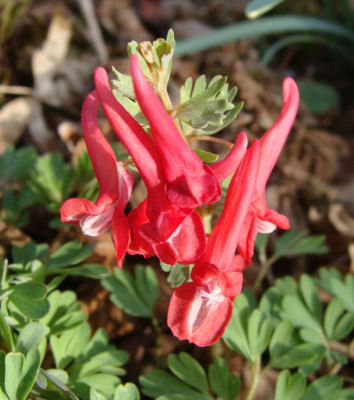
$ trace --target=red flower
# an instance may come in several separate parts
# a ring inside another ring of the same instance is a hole
[[[175,290],[172,296],[169,308],[167,322],[174,335],[181,339],[185,339],[199,346],[206,346],[216,342],[223,333],[232,315],[232,300],[242,289],[242,270],[244,266],[244,262],[239,256],[235,256],[235,252],[245,219],[249,211],[259,168],[259,142],[255,140],[245,156],[232,179],[226,195],[224,209],[208,240],[206,250],[204,254],[194,267],[191,274],[192,282],[185,283]]]
[[[137,55],[131,56],[131,70],[136,97],[140,107],[149,124],[152,137],[160,156],[165,177],[167,196],[171,204],[177,205],[181,208],[193,208],[217,201],[221,195],[221,191],[219,183],[215,176],[209,167],[203,164],[197,155],[188,145],[177,128],[171,117],[169,116],[159,98],[147,81],[140,67]]]
[[[169,264],[182,263],[191,263],[200,257],[205,247],[205,236],[203,224],[199,215],[187,204],[181,207],[173,202],[168,196],[167,182],[165,176],[165,169],[174,169],[174,160],[167,167],[163,164],[161,154],[155,143],[132,116],[117,102],[110,90],[108,77],[106,71],[102,68],[97,68],[95,75],[96,89],[103,109],[114,131],[131,156],[146,186],[148,194],[146,200],[141,204],[128,217],[132,233],[132,241],[129,250],[131,254],[143,254],[146,258],[156,254],[162,261]],[[180,133],[176,130],[175,134],[180,138]],[[180,190],[186,190],[180,186]],[[174,156],[178,153],[177,149]],[[167,115],[164,109],[163,113]]]
[[[245,221],[243,230],[238,245],[238,249],[243,258],[249,263],[254,253],[254,243],[257,233],[270,233],[278,227],[282,229],[289,229],[289,222],[286,217],[267,207],[265,196],[265,186],[287,138],[294,121],[298,109],[299,99],[299,95],[296,83],[290,78],[286,78],[283,83],[283,104],[280,116],[276,122],[263,136],[260,141],[260,165],[254,195],[252,201],[252,205]]]
[[[127,220],[123,212],[130,196],[133,184],[133,177],[131,173],[125,169],[121,163],[117,163],[114,153],[110,146],[97,126],[97,117],[98,99],[93,91],[86,98],[82,108],[81,121],[83,133],[86,145],[100,188],[100,193],[95,203],[83,198],[69,199],[62,206],[60,212],[62,221],[68,223],[72,223],[80,226],[84,234],[91,236],[99,236],[111,227],[112,229],[112,238],[115,245],[116,252],[116,256],[119,266],[121,266],[121,260],[127,249],[130,240],[129,227]]]

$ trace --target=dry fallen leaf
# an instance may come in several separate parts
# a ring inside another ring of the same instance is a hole
[[[54,136],[52,132],[48,128],[42,113],[42,108],[39,102],[35,99],[27,97],[20,97],[5,104],[0,111],[0,153],[4,152],[8,146],[13,145],[20,139],[26,128],[28,128],[33,140],[41,150],[48,150],[51,146]]]
[[[79,57],[69,57],[68,53],[73,31],[72,22],[70,18],[66,17],[61,8],[58,8],[54,14],[45,40],[41,49],[37,49],[33,54],[32,59],[32,70],[34,78],[35,94],[41,100],[53,106],[60,107],[69,108],[84,96],[88,90],[88,81],[92,79],[92,74],[97,62],[96,58],[88,54],[84,54]]]

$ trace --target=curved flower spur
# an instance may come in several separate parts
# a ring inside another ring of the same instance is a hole
[[[65,202],[60,209],[61,219],[64,222],[79,225],[85,235],[94,236],[98,236],[111,228],[112,239],[115,246],[116,256],[119,268],[122,264],[122,259],[126,252],[130,241],[129,225],[126,217],[124,211],[131,194],[133,183],[133,177],[131,173],[123,167],[123,163],[117,163],[115,155],[112,149],[100,130],[97,125],[97,111],[99,102],[95,92],[91,92],[86,98],[82,106],[81,119],[83,134],[89,156],[91,160],[96,177],[98,181],[100,190],[99,195],[95,203],[87,199],[82,198],[70,199]]]
[[[238,245],[238,250],[247,263],[249,264],[254,253],[254,242],[258,233],[269,233],[273,231],[278,227],[282,229],[289,229],[289,222],[286,217],[267,207],[265,191],[266,184],[284,145],[295,119],[297,113],[299,102],[299,92],[296,84],[294,80],[290,78],[286,78],[283,82],[283,106],[279,118],[271,128],[264,134],[260,140],[260,160],[259,173],[257,179],[252,203],[245,221]]]
[[[132,116],[118,103],[111,92],[106,71],[102,68],[97,68],[95,75],[96,89],[103,109],[114,131],[131,156],[146,186],[148,194],[146,199],[136,209],[132,211],[128,217],[131,226],[132,238],[128,253],[135,254],[139,253],[147,257],[157,255],[161,261],[170,264],[180,263],[186,265],[201,257],[205,247],[205,238],[204,227],[200,216],[190,207],[190,203],[180,206],[170,201],[167,192],[167,182],[165,176],[165,170],[174,168],[174,162],[163,165],[161,155],[155,143]],[[175,135],[181,136],[176,127]],[[164,109],[162,110],[169,118],[173,122]],[[185,142],[184,149],[189,148]],[[152,91],[154,96],[158,96]],[[146,96],[151,94],[146,92]]]
[[[243,223],[249,211],[259,168],[259,141],[255,140],[242,161],[232,179],[226,195],[224,209],[208,240],[205,253],[192,269],[192,282],[185,283],[176,289],[172,296],[169,307],[167,320],[168,324],[174,335],[180,339],[185,339],[199,346],[207,346],[216,342],[223,333],[231,317],[233,308],[232,301],[242,289],[242,270],[245,264],[239,256],[234,256],[240,234],[243,228]]]

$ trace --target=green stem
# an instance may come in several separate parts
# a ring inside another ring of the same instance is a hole
[[[264,278],[272,265],[276,260],[276,257],[272,257],[269,259],[263,258],[261,254],[260,253],[259,258],[261,262],[261,266],[253,287],[253,290],[256,292],[259,288]]]
[[[253,400],[253,398],[255,394],[262,374],[261,373],[261,363],[260,358],[257,358],[256,362],[255,363],[251,365],[252,377],[252,382],[247,394],[247,396],[245,400]]]
[[[6,279],[6,278],[8,270],[8,261],[9,260],[5,259],[2,264],[4,265],[1,268],[1,277],[0,288],[2,291],[5,285]]]
[[[154,327],[156,334],[156,347],[155,356],[156,366],[162,368],[163,365],[162,360],[162,332],[161,327],[158,320],[154,315],[152,318],[152,323]]]

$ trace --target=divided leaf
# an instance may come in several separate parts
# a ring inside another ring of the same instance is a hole
[[[239,103],[235,106],[232,102],[236,96],[237,90],[235,87],[230,90],[225,78],[218,76],[214,77],[207,85],[204,74],[195,81],[194,88],[192,78],[188,78],[180,90],[180,104],[176,110],[176,116],[182,123],[185,133],[189,133],[194,130],[197,134],[214,134],[228,125],[235,119],[242,108],[243,103]]]
[[[112,302],[127,313],[139,317],[152,317],[154,307],[158,298],[159,290],[157,278],[152,268],[149,266],[144,267],[138,264],[135,268],[135,278],[125,269],[115,269],[111,275],[103,279],[102,284],[111,294],[110,298]]]

